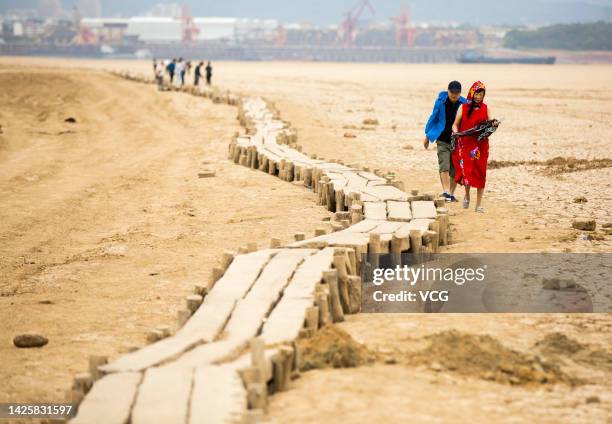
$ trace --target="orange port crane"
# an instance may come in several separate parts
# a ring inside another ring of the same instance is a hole
[[[368,0],[362,0],[354,6],[350,10],[345,13],[345,19],[342,24],[342,29],[341,40],[345,46],[350,46],[354,41],[356,36],[356,32],[357,24],[361,16],[367,7],[373,15],[375,12]]]
[[[179,18],[181,22],[182,26],[182,41],[187,42],[192,42],[196,40],[200,30],[195,24],[190,10],[188,6],[183,5],[181,9],[181,15]]]
[[[391,19],[395,24],[396,44],[399,48],[405,40],[405,42],[408,47],[413,47],[415,42],[416,34],[416,29],[412,26],[411,11],[409,6],[403,6],[399,14]]]

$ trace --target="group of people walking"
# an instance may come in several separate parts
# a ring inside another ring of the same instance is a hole
[[[494,130],[499,125],[499,121],[492,119],[491,110],[484,101],[486,86],[480,81],[475,82],[471,87],[466,98],[461,95],[462,87],[459,81],[451,81],[448,85],[448,89],[439,93],[431,115],[425,127],[424,147],[428,149],[431,144],[436,142],[440,177],[443,189],[443,197],[449,202],[458,202],[454,194],[458,184],[465,186],[465,196],[463,200],[463,209],[469,209],[471,201],[471,187],[477,188],[475,211],[479,213],[484,213],[482,202],[486,180],[487,167],[489,152],[489,141],[487,137],[479,137],[478,134],[464,135],[458,135],[489,121]]]
[[[174,58],[171,60],[153,60],[153,71],[158,84],[158,89],[163,90],[165,74],[167,75],[170,85],[174,85],[177,87],[181,87],[185,85],[185,80],[186,76],[190,75],[192,66],[191,61],[180,58],[178,59]],[[211,85],[212,75],[213,68],[209,60],[205,66],[202,60],[195,67],[193,85],[198,86],[204,74],[207,85]]]

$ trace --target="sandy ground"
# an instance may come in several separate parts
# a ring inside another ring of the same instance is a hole
[[[363,423],[454,423],[458,422],[547,423],[607,423],[612,412],[612,385],[609,380],[612,364],[608,355],[608,366],[581,366],[564,357],[563,368],[572,377],[584,379],[584,383],[573,387],[563,384],[510,385],[484,379],[478,376],[465,376],[440,367],[439,363],[453,358],[433,357],[430,366],[411,363],[409,354],[427,346],[426,336],[455,329],[463,334],[488,335],[501,342],[506,347],[529,355],[535,352],[533,346],[547,334],[560,332],[595,349],[609,349],[611,327],[609,315],[582,316],[562,315],[486,315],[469,314],[458,316],[414,314],[359,314],[347,317],[347,322],[338,325],[354,338],[382,357],[373,364],[347,369],[321,369],[302,373],[289,390],[272,397],[267,418],[274,423],[300,422],[313,424],[321,422],[342,423],[348,422]],[[482,353],[469,358],[474,363],[483,360]]]
[[[101,72],[0,68],[0,120],[4,133],[0,138],[0,257],[0,381],[0,401],[61,401],[75,373],[85,371],[89,354],[117,355],[120,351],[145,344],[145,332],[161,324],[174,325],[176,315],[195,284],[206,282],[224,249],[236,250],[252,241],[267,247],[272,236],[287,241],[298,231],[312,233],[328,213],[315,205],[314,195],[279,180],[225,161],[228,140],[238,128],[235,108],[179,93],[159,93],[151,86],[137,85]],[[43,349],[15,349],[11,337],[23,331],[38,331],[51,340]],[[216,177],[200,179],[197,172],[205,168],[216,170]],[[67,117],[75,117],[75,125],[63,122]]]
[[[543,161],[559,156],[591,160],[612,158],[602,144],[612,136],[611,66],[518,66],[325,64],[261,63],[217,63],[213,82],[233,90],[264,95],[274,101],[296,128],[305,152],[398,172],[409,189],[439,193],[435,151],[422,149],[422,129],[438,92],[453,78],[467,85],[479,78],[489,87],[486,99],[495,116],[504,120],[501,128],[491,140],[491,161]],[[605,422],[610,411],[611,393],[606,373],[581,368],[574,372],[588,375],[590,383],[576,388],[548,385],[539,389],[516,387],[400,363],[393,365],[379,364],[347,370],[319,370],[303,373],[288,392],[273,397],[268,416],[272,422],[345,422],[348,417],[355,422],[437,422],[497,420],[504,422]],[[543,165],[522,165],[490,170],[484,205],[488,213],[481,216],[451,204],[454,243],[446,251],[469,252],[587,251],[612,252],[612,238],[599,230],[602,240],[581,240],[580,233],[571,229],[571,219],[593,216],[599,225],[612,221],[612,193],[609,184],[612,168],[545,174],[553,169]],[[425,334],[456,328],[468,333],[489,334],[508,347],[528,352],[532,343],[555,330],[585,342],[610,350],[612,337],[609,315],[525,315],[447,316],[365,314],[351,317],[341,327],[373,350],[401,352],[412,349]],[[79,370],[90,350],[116,344],[115,333],[125,333],[127,341],[142,340],[142,331],[170,318],[189,289],[186,283],[173,301],[162,295],[157,308],[145,304],[153,296],[149,286],[135,280],[121,293],[141,300],[133,314],[134,322],[144,322],[137,331],[104,316],[107,339],[94,341],[75,354],[72,372]],[[200,135],[209,130],[209,120],[186,119],[176,128],[172,123],[187,100],[183,95],[169,95],[178,99],[171,119],[162,118],[147,120],[147,129],[154,123],[159,131],[184,131]],[[61,66],[120,69],[150,72],[148,62],[63,61]],[[294,216],[302,219],[298,223],[284,210],[274,234],[278,235],[317,224],[318,219],[306,219],[297,209]],[[295,188],[279,182],[278,188],[294,195],[291,205],[307,205],[316,213],[310,198]],[[144,103],[156,101],[151,88],[115,83],[132,93]],[[0,63],[60,65],[54,60],[1,58]],[[93,273],[89,263],[80,270],[87,274],[87,286],[99,287],[100,267]],[[200,263],[195,273],[186,267],[176,281],[207,273],[209,265]],[[135,189],[129,199],[117,197],[115,205],[138,208],[133,199],[144,194]],[[233,130],[231,116],[219,122],[219,138],[227,137]],[[80,245],[55,239],[60,257]],[[33,312],[38,298],[33,297],[10,311]],[[168,225],[162,207],[150,214],[166,232]],[[144,275],[134,256],[122,258],[125,267]],[[143,175],[159,186],[161,172],[147,168]],[[182,198],[186,188],[165,178],[164,183],[182,191],[173,195]],[[238,167],[224,165],[225,172],[252,175]],[[177,166],[173,171],[185,179],[194,174]],[[376,118],[380,125],[365,127],[362,123],[365,118]],[[105,271],[116,277],[120,258]],[[27,279],[9,286],[18,291],[28,286]],[[14,361],[5,373],[18,380]],[[25,256],[11,246],[13,263]],[[83,302],[94,302],[89,292],[80,291]],[[15,295],[3,298],[8,303],[27,298]],[[172,149],[160,139],[154,144],[160,149]],[[174,228],[184,230],[187,220],[174,223]],[[114,225],[126,225],[124,211]],[[195,171],[201,158],[189,157]],[[577,196],[586,196],[587,203],[573,203]],[[260,187],[273,187],[274,181],[266,179]],[[74,301],[63,311],[74,310],[80,302]],[[57,299],[62,298],[67,287],[57,289]],[[81,230],[92,238],[90,223]],[[198,244],[190,233],[185,244]],[[167,115],[168,105],[154,105]],[[46,360],[51,345],[37,359]],[[589,396],[597,396],[598,402],[585,403]],[[198,256],[209,246],[199,243]],[[132,114],[136,126],[143,114]],[[9,358],[22,359],[9,348]],[[160,258],[169,245],[162,245],[158,252]],[[220,112],[202,104],[209,114]],[[142,217],[134,217],[135,225],[142,224]],[[50,248],[38,257],[50,257]],[[195,180],[194,187],[201,188],[203,182]],[[82,306],[83,313],[96,306]],[[250,227],[248,241],[255,238]],[[12,267],[10,280],[18,273]],[[118,309],[135,307],[124,303]],[[119,163],[132,162],[124,156]],[[357,137],[343,137],[348,131]],[[125,109],[117,117],[126,117]],[[90,221],[98,215],[90,212]]]

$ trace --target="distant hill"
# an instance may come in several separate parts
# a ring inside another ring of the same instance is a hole
[[[511,31],[506,34],[504,41],[505,47],[516,48],[540,48],[574,50],[597,50],[612,51],[612,23],[596,22],[598,23],[578,24],[559,24],[540,28],[534,31],[518,30]]]
[[[385,20],[398,13],[402,4],[412,4],[413,19],[417,21],[470,23],[475,25],[492,24],[552,24],[559,23],[605,21],[612,22],[612,1],[601,1],[597,2],[576,0],[518,0],[512,1],[482,0],[369,0],[376,11],[374,19]],[[321,25],[327,25],[337,23],[343,19],[345,11],[357,3],[357,0],[313,0],[303,1],[271,0],[173,0],[101,0],[102,4],[103,14],[108,16],[119,15],[127,16],[143,13],[156,3],[176,3],[189,5],[194,15],[251,17],[278,19],[283,22],[310,22]],[[1,0],[0,11],[12,8],[36,8],[39,0]],[[61,0],[65,8],[71,8],[79,0]],[[367,11],[363,17],[369,20],[371,15]]]

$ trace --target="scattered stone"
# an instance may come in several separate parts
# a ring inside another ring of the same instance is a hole
[[[593,232],[595,233],[590,233],[586,235],[586,239],[590,241],[601,241],[605,240],[605,235],[609,234],[609,232],[603,233],[599,233]]]
[[[572,227],[579,230],[586,231],[594,231],[596,227],[596,221],[594,220],[575,220],[573,221],[572,222]]]
[[[65,119],[64,122],[71,123],[76,123],[76,119],[73,117],[69,117]]]
[[[443,369],[442,365],[438,362],[434,361],[429,366],[430,369],[434,371],[439,372],[443,370]]]
[[[204,170],[206,171],[199,172],[198,175],[199,178],[205,178],[214,177],[215,175],[215,171],[211,170]]]
[[[344,134],[344,138],[356,138],[356,135],[353,133],[349,132],[345,132]]]
[[[414,150],[414,147],[411,145],[409,144],[407,144],[403,146],[403,149],[406,150]]]
[[[42,335],[34,333],[23,333],[25,334],[20,334],[14,337],[13,342],[15,346],[21,348],[42,347],[48,343],[48,338]]]
[[[54,302],[50,300],[42,300],[37,303],[41,304],[45,304],[47,305],[54,304]]]
[[[586,398],[586,402],[587,404],[596,403],[600,403],[600,398],[597,396],[590,396]]]
[[[582,196],[579,196],[574,198],[573,203],[587,203],[587,201],[586,197]]]
[[[612,228],[612,222],[610,222],[602,224],[602,228]]]
[[[561,290],[571,288],[576,288],[576,282],[572,279],[548,278],[542,278],[542,288],[550,290]]]
[[[379,121],[377,119],[373,118],[367,118],[363,120],[363,124],[366,125],[379,125]]]
[[[163,338],[163,335],[161,331],[155,329],[148,332],[147,331],[146,337],[147,343],[151,344]]]
[[[509,237],[509,242],[515,242],[516,241],[514,237]]]

